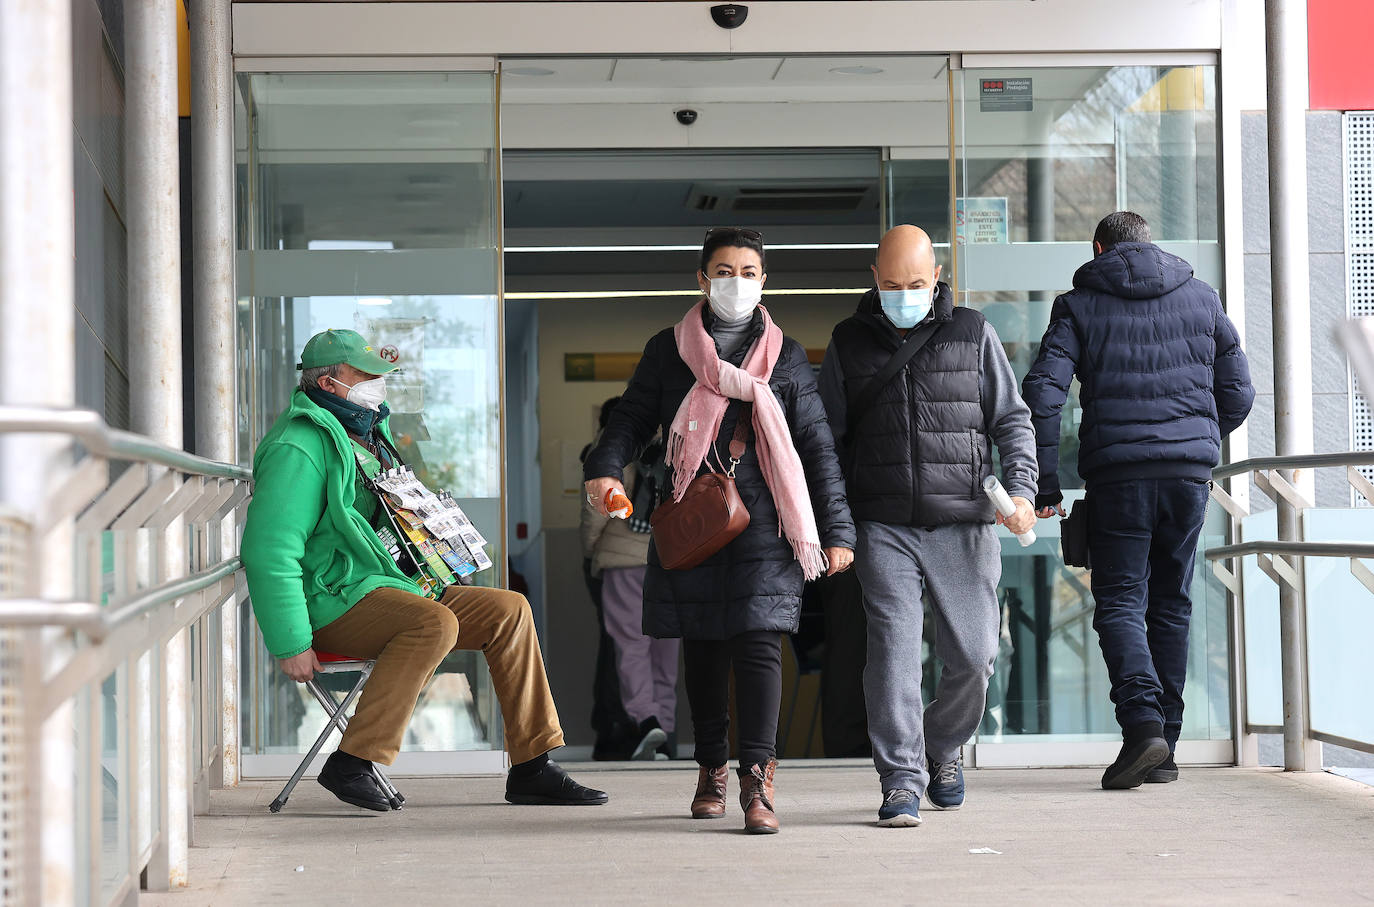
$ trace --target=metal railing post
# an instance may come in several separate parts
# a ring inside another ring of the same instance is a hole
[[[177,6],[165,0],[126,0],[126,158],[129,162],[127,185],[132,423],[136,432],[179,448],[183,443],[181,322],[177,27]],[[184,886],[187,872],[190,812],[188,631],[180,630],[167,641],[165,651],[166,685],[160,705],[163,710],[163,752],[162,845],[167,850],[151,863],[166,865],[167,877],[149,867],[148,884],[153,889]],[[163,580],[186,566],[185,524],[176,520],[157,541]]]
[[[71,407],[74,400],[74,211],[71,4],[16,0],[0,4],[0,402]],[[42,723],[22,716],[22,736],[4,735],[4,759],[25,767],[21,802],[5,804],[4,818],[22,824],[5,829],[4,864],[18,873],[16,903],[73,904],[77,900],[75,808],[71,710],[67,708]],[[0,438],[0,500],[35,525],[53,481],[65,469],[67,438]],[[60,545],[70,541],[70,520],[51,530],[22,578],[28,594],[63,599],[69,597],[73,578]],[[8,647],[20,661],[7,673],[24,687],[42,674],[49,652],[39,631],[6,630]]]
[[[1276,455],[1285,456],[1312,453],[1313,446],[1311,339],[1309,300],[1308,226],[1305,117],[1307,104],[1306,0],[1266,0],[1269,184],[1271,259],[1273,364],[1276,377],[1274,398]],[[1284,761],[1286,770],[1305,771],[1320,769],[1320,745],[1310,739],[1307,695],[1305,594],[1301,558],[1292,561],[1298,575],[1297,585],[1280,584],[1280,634],[1284,720]],[[1301,539],[1301,514],[1290,500],[1277,500],[1278,539],[1293,542]],[[1284,477],[1312,497],[1310,478],[1287,472]]]
[[[229,0],[207,0],[193,4],[189,10],[191,33],[191,79],[194,329],[196,453],[226,463],[235,461],[236,412],[235,325],[236,320],[234,203],[235,155],[233,133],[234,102]],[[220,610],[220,689],[209,693],[220,698],[221,775],[211,783],[232,787],[239,782],[238,641],[238,608],[232,600]],[[235,535],[230,515],[227,531],[231,545]]]

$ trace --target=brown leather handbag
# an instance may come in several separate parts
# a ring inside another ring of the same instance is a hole
[[[662,567],[672,570],[687,570],[697,566],[738,537],[749,524],[750,516],[735,486],[734,473],[744,454],[752,421],[752,406],[745,406],[738,414],[734,435],[729,445],[730,465],[726,473],[710,472],[697,477],[691,482],[680,501],[669,500],[657,505],[650,518],[653,540]]]

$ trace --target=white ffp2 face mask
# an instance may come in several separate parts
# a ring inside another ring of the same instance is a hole
[[[379,410],[386,397],[386,383],[384,377],[377,377],[350,386],[340,381],[335,380],[336,384],[349,388],[346,398],[349,402],[367,409],[375,411]]]
[[[754,310],[760,304],[762,293],[762,283],[758,280],[742,277],[716,278],[710,280],[709,303],[714,314],[725,322],[736,323],[752,315]]]

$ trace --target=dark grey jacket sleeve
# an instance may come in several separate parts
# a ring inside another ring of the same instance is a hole
[[[1014,372],[998,336],[991,324],[985,323],[981,346],[981,393],[985,425],[1000,454],[1003,484],[1008,494],[1035,502],[1038,475],[1035,435],[1031,425],[1030,410],[1021,397]]]
[[[818,379],[818,390],[826,412],[834,442],[835,450],[840,462],[845,462],[843,447],[847,430],[847,397],[843,372],[832,340],[827,349]]]

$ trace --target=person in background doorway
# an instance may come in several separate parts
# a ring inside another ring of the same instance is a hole
[[[623,704],[618,674],[617,655],[614,641],[607,631],[603,603],[603,584],[601,576],[593,574],[591,556],[584,552],[583,563],[584,581],[595,609],[598,628],[598,642],[593,680],[591,722],[594,733],[593,759],[597,761],[616,761],[630,758],[640,738],[637,723],[631,719]],[[599,411],[598,439],[620,397],[613,397],[603,402]],[[585,464],[586,458],[596,443],[595,439],[581,450],[580,461]]]
[[[635,511],[629,520],[612,518],[583,498],[581,533],[584,556],[591,561],[591,575],[601,580],[604,627],[613,641],[622,705],[637,726],[638,738],[629,757],[636,761],[670,757],[668,741],[675,728],[679,641],[647,637],[643,630],[644,579],[647,567],[650,532],[649,517],[658,498],[656,485],[663,479],[663,443],[652,441],[636,462],[625,467],[624,478]]]
[[[803,581],[848,568],[855,536],[832,439],[804,347],[784,336],[760,302],[766,275],[762,235],[740,228],[716,228],[705,236],[697,279],[703,296],[677,325],[652,337],[621,401],[585,466],[586,489],[595,506],[603,510],[607,490],[623,490],[623,469],[658,430],[667,438],[668,484],[676,501],[699,473],[721,469],[719,451],[728,451],[739,419],[746,417],[749,441],[733,476],[751,521],[743,533],[698,566],[687,570],[665,571],[651,543],[645,585],[645,631],[657,638],[682,637],[685,674],[700,770],[691,812],[695,819],[724,815],[728,769],[729,680],[733,669],[738,717],[739,774],[746,829],[757,834],[778,831],[775,802],[776,743],[781,695],[781,636],[797,630]]]
[[[1222,439],[1245,421],[1254,400],[1247,359],[1215,289],[1194,277],[1190,264],[1152,244],[1148,222],[1136,213],[1121,210],[1101,219],[1093,239],[1094,258],[1074,274],[1072,291],[1056,299],[1037,359],[1023,382],[1023,394],[1033,413],[1039,456],[1039,492],[1036,502],[1041,516],[1064,515],[1059,472],[1061,413],[1073,377],[1079,378],[1082,415],[1078,469],[1085,482],[1089,548],[1095,627],[1105,659],[1124,745],[1101,779],[1103,788],[1122,789],[1176,780],[1178,773],[1174,752],[1181,730],[1191,608],[1190,589],[1197,546]]]
[[[882,237],[873,271],[877,287],[861,298],[857,313],[836,327],[821,371],[820,388],[843,461],[851,508],[858,526],[857,568],[868,626],[864,687],[870,737],[883,795],[877,824],[888,828],[920,825],[919,802],[923,792],[936,809],[959,809],[965,794],[960,750],[978,728],[999,643],[1001,550],[993,519],[1019,534],[1034,525],[1035,447],[1028,410],[1018,394],[1015,377],[997,333],[979,312],[954,305],[952,290],[942,282],[929,236],[917,227],[902,224]],[[931,708],[924,710],[921,690],[923,593],[929,596],[935,628],[934,649],[943,669]],[[981,485],[993,472],[992,444],[1000,452],[1004,483],[1017,509],[1008,519],[996,514]]]
[[[290,679],[305,683],[321,668],[315,650],[375,660],[375,667],[338,746],[319,773],[319,783],[345,803],[381,812],[392,808],[373,775],[373,762],[393,763],[420,695],[444,658],[454,650],[482,650],[504,721],[505,743],[513,764],[507,774],[505,798],[515,804],[596,805],[607,803],[607,794],[579,785],[547,754],[564,742],[527,599],[508,590],[452,584],[435,598],[400,568],[376,532],[387,523],[382,502],[362,478],[398,464],[388,422],[385,374],[395,370],[356,331],[332,329],[313,336],[303,348],[301,381],[288,406],[258,446],[253,460],[254,494],[247,512],[241,554],[252,604],[267,649]]]

